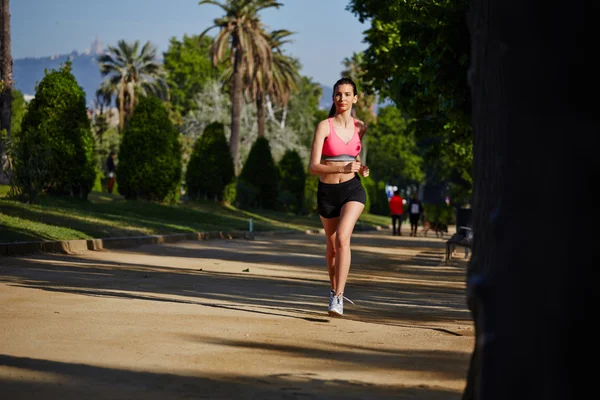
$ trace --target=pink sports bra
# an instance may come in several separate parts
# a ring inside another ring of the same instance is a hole
[[[333,161],[355,161],[356,157],[360,154],[361,148],[361,140],[359,134],[358,135],[359,129],[354,119],[354,134],[348,143],[344,142],[336,133],[331,118],[329,120],[330,133],[323,143],[322,154],[322,160]]]

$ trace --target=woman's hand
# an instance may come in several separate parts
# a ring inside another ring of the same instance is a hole
[[[359,174],[363,177],[365,177],[369,176],[369,170],[368,166],[364,165],[362,165],[359,170]]]
[[[343,172],[346,173],[355,173],[359,172],[362,168],[362,164],[360,162],[356,161],[355,162],[351,162],[345,165],[343,169]]]

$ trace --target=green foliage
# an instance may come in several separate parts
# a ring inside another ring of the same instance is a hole
[[[16,133],[12,151],[14,176],[13,183],[17,192],[26,196],[31,201],[35,200],[42,190],[55,195],[69,195],[80,198],[86,199],[93,186],[96,174],[95,164],[94,141],[85,103],[85,94],[71,72],[71,65],[68,61],[57,71],[48,72],[36,87],[36,95],[29,105],[22,122],[21,131]]]
[[[385,183],[381,181],[376,182],[376,189],[371,195],[371,206],[370,213],[378,215],[386,216],[390,214],[389,207],[388,199],[385,190]]]
[[[424,212],[426,220],[435,223],[442,223],[448,225],[454,223],[455,220],[454,209],[453,207],[444,203],[438,204],[423,204]]]
[[[280,208],[286,211],[297,213],[303,212],[304,208],[303,209],[306,176],[305,175],[305,166],[298,152],[291,150],[287,150],[279,163],[280,188],[279,197]]]
[[[22,121],[25,114],[27,110],[27,104],[23,95],[20,91],[16,89],[12,89],[11,93],[12,93],[11,119],[11,135],[19,134],[21,130]]]
[[[133,44],[124,40],[119,40],[116,46],[108,46],[108,52],[98,57],[98,62],[102,76],[105,77],[97,93],[107,99],[115,98],[120,113],[119,130],[123,130],[125,121],[128,121],[135,108],[140,97],[151,95],[157,96],[164,100],[168,98],[168,88],[163,64],[156,57],[157,47],[148,41],[140,49],[140,42],[136,40]],[[124,96],[121,100],[121,91]]]
[[[309,214],[318,213],[317,198],[318,186],[319,178],[318,176],[307,173],[305,181],[304,200],[304,213]]]
[[[98,192],[105,190],[108,182],[108,174],[106,162],[111,151],[113,151],[117,154],[117,158],[115,160],[115,165],[118,161],[118,153],[121,140],[121,136],[118,131],[118,127],[107,127],[103,134],[94,136],[95,140],[96,168],[97,170],[96,179],[92,190]],[[118,193],[118,184],[116,181],[113,188],[113,193]]]
[[[470,169],[464,167],[470,160],[463,155],[469,153],[472,145],[471,124],[471,99],[467,80],[470,52],[470,38],[466,20],[468,0],[351,0],[348,9],[357,15],[361,21],[371,20],[371,28],[365,32],[365,41],[370,45],[364,52],[363,67],[366,71],[365,80],[371,83],[370,91],[378,91],[381,97],[390,99],[411,118],[411,129],[414,133],[429,176],[436,175],[438,180],[454,182],[456,188],[465,195],[470,191]]]
[[[117,127],[111,127],[106,130],[102,136],[96,136],[95,139],[96,161],[98,167],[106,176],[107,170],[106,161],[111,151],[113,151],[118,155],[121,140],[121,136],[118,131]]]
[[[200,93],[206,82],[221,75],[223,67],[213,68],[212,62],[210,58],[210,47],[213,39],[208,36],[201,37],[197,35],[188,36],[184,35],[182,41],[171,37],[169,48],[164,54],[164,65],[167,75],[167,81],[170,91],[170,105],[178,123],[182,122],[181,118],[185,116],[196,107],[196,95]]]
[[[288,105],[286,121],[286,128],[299,133],[301,143],[308,148],[311,145],[315,128],[319,121],[327,118],[327,111],[319,109],[319,101],[322,94],[322,90],[320,85],[309,78],[303,76],[299,82],[297,92],[292,95]],[[282,111],[278,113],[279,120],[281,117]]]
[[[237,202],[243,207],[258,207],[272,210],[276,208],[277,201],[279,174],[271,153],[268,139],[260,136],[253,145],[238,180],[237,193]]]
[[[372,175],[375,180],[383,181],[403,187],[410,183],[419,183],[423,181],[424,174],[421,168],[422,160],[419,153],[413,132],[407,128],[408,123],[399,109],[393,106],[386,106],[379,111],[377,122],[369,128],[368,164]]]
[[[363,121],[368,126],[372,124],[376,118],[373,108],[376,102],[376,96],[368,91],[372,83],[368,82],[367,72],[365,68],[364,55],[362,52],[357,53],[353,52],[352,57],[343,59],[343,63],[345,68],[343,72],[342,70],[341,76],[351,78],[355,83],[357,87],[358,102],[352,107],[356,112],[357,118]]]
[[[181,181],[181,146],[178,139],[179,134],[170,121],[167,109],[159,99],[153,96],[141,98],[135,111],[124,131],[119,151],[119,161],[116,168],[116,176],[120,187],[119,192],[128,199],[135,199],[139,198],[154,201],[173,201],[177,198]]]
[[[386,216],[389,215],[389,209],[387,197],[385,190],[385,182],[377,182],[370,176],[366,177],[361,177],[361,182],[366,192],[367,196],[364,212],[369,213]]]
[[[365,190],[366,194],[366,200],[365,207],[363,212],[370,213],[372,204],[376,199],[377,195],[376,190],[377,192],[377,185],[375,181],[369,176],[367,177],[362,177],[360,178],[362,185]]]
[[[186,176],[186,181],[189,198],[197,200],[201,198],[212,199],[219,201],[223,199],[224,191],[225,187],[234,180],[234,171],[233,162],[227,141],[225,137],[223,124],[215,122],[207,126],[201,136],[196,142],[187,167]]]
[[[235,204],[237,195],[236,190],[237,183],[235,180],[225,186],[223,197],[223,201],[228,204],[232,205]]]

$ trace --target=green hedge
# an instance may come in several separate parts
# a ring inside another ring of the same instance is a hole
[[[181,181],[181,147],[179,141],[179,134],[170,121],[167,109],[159,99],[153,96],[141,98],[124,130],[118,156],[119,160],[116,169],[116,178],[119,184],[119,193],[129,199],[139,199],[174,202],[178,198]]]
[[[279,171],[280,183],[278,200],[280,210],[292,212],[299,214],[303,212],[304,208],[304,198],[305,182],[306,178],[302,159],[298,152],[293,150],[287,150],[283,156],[279,163]]]
[[[439,204],[423,204],[425,219],[431,222],[438,223],[442,223],[448,225],[455,223],[455,211],[453,207],[443,203]]]
[[[14,142],[10,151],[13,162],[13,186],[17,193],[26,197],[31,201],[35,200],[42,190],[54,195],[69,195],[80,198],[86,199],[94,184],[96,173],[96,166],[94,150],[94,142],[85,102],[85,93],[71,73],[71,65],[68,61],[57,70],[47,72],[36,88],[36,95],[27,107],[27,111],[23,119],[20,132],[15,132]]]
[[[267,139],[263,137],[259,137],[252,146],[250,152],[237,182],[237,202],[240,207],[255,207],[273,210],[276,209],[278,193],[279,172],[272,156],[269,143]]]
[[[225,187],[232,182],[235,176],[233,161],[227,141],[225,136],[223,124],[215,122],[207,126],[196,142],[187,167],[186,176],[187,193],[190,198],[196,200],[201,198],[219,201],[223,200]]]
[[[304,193],[304,213],[309,214],[318,213],[317,197],[319,177],[316,175],[312,175],[309,173],[306,174]]]

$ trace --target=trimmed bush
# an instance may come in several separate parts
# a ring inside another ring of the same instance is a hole
[[[143,199],[153,201],[166,201],[173,202],[178,198],[181,181],[181,147],[179,141],[179,134],[170,121],[167,109],[159,99],[153,96],[140,98],[133,115],[124,129],[118,155],[119,161],[116,167],[116,177],[119,184],[119,193],[128,199]]]
[[[369,176],[365,177],[360,177],[361,182],[366,193],[366,203],[363,212],[366,213],[370,213],[371,208],[373,203],[376,198],[377,194],[377,186],[374,180]]]
[[[303,211],[305,180],[306,178],[302,159],[298,152],[293,150],[287,150],[280,161],[279,166],[280,187],[279,200],[280,208],[286,211],[293,212],[297,214]]]
[[[224,192],[223,199],[224,202],[232,205],[235,204],[237,195],[236,191],[236,187],[237,183],[235,180],[225,186]]]
[[[385,216],[390,215],[389,204],[386,192],[385,191],[385,183],[381,181],[376,183],[377,190],[373,194],[371,198],[371,208],[370,212],[373,214]]]
[[[435,223],[442,223],[448,225],[455,223],[455,212],[453,207],[448,205],[445,203],[434,204],[428,203],[430,204],[423,204],[424,211],[426,220]]]
[[[307,172],[305,181],[304,198],[304,213],[309,214],[318,213],[317,197],[319,176],[308,173]]]
[[[190,199],[197,200],[201,198],[219,201],[223,199],[225,187],[234,180],[234,168],[233,161],[225,135],[223,124],[215,122],[207,126],[196,142],[187,167],[186,176],[187,192]]]
[[[27,111],[23,119],[20,132],[15,132],[12,154],[14,165],[13,186],[18,194],[25,195],[32,202],[42,190],[54,195],[67,195],[86,199],[94,184],[96,176],[94,144],[90,121],[87,114],[84,91],[78,84],[71,72],[71,65],[68,61],[57,70],[47,72],[36,88],[36,95],[27,107]]]
[[[278,174],[278,169],[273,159],[268,140],[264,137],[259,137],[252,146],[239,178],[237,188],[237,202],[242,207],[256,207],[274,210],[277,204]]]

